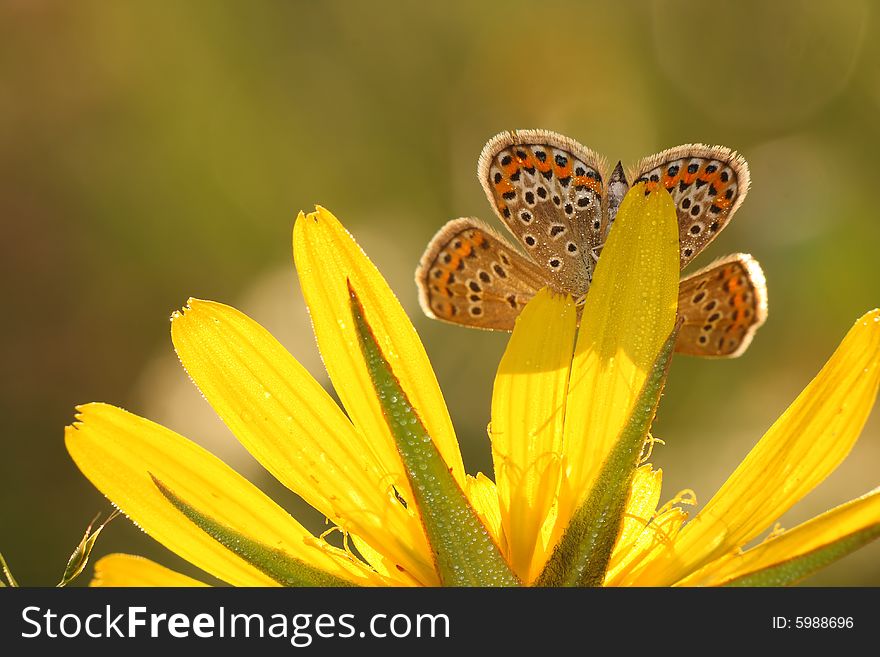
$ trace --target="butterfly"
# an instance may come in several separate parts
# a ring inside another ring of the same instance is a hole
[[[688,143],[642,159],[627,175],[619,162],[609,175],[606,160],[570,138],[547,130],[525,130],[500,133],[487,143],[478,159],[478,178],[494,211],[523,248],[521,253],[507,239],[476,218],[461,218],[448,222],[428,244],[415,275],[422,309],[430,317],[473,328],[510,331],[525,304],[545,285],[580,300],[586,293],[622,200],[630,187],[629,179],[646,185],[646,193],[662,186],[672,195],[678,219],[681,269],[694,259],[727,225],[746,196],[750,182],[748,164],[739,154],[725,147]],[[756,259],[742,252],[722,258],[681,280],[679,292],[679,314],[683,321],[675,348],[680,353],[710,357],[734,357],[742,354],[767,315],[767,294],[764,274]]]

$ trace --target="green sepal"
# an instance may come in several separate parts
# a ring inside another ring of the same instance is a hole
[[[150,474],[154,483],[167,500],[186,517],[208,535],[261,572],[283,586],[294,587],[351,587],[355,584],[319,569],[291,556],[282,550],[268,546],[245,535],[227,526],[204,514],[185,502],[154,476]]]
[[[5,583],[1,577],[0,579],[0,587],[17,587],[19,586],[12,574],[11,570],[1,552],[0,555],[0,571],[6,579]]]
[[[678,332],[677,325],[664,344],[647,377],[633,408],[631,415],[606,459],[587,498],[575,513],[534,585],[547,587],[570,586],[594,587],[602,585],[614,546],[620,533],[635,471],[664,387]]]
[[[115,517],[119,515],[119,511],[114,510],[106,520],[92,532],[92,528],[97,520],[97,516],[88,526],[85,531],[82,539],[73,552],[68,560],[65,570],[60,581],[56,586],[59,587],[65,587],[77,577],[81,574],[87,564],[92,551],[99,536],[102,531]]]
[[[380,348],[364,315],[363,307],[349,281],[352,314],[360,345],[385,418],[394,439],[415,498],[414,502],[422,520],[441,584],[445,586],[520,586],[520,582],[503,557],[498,547],[470,504],[407,397]]]
[[[736,587],[779,587],[793,585],[869,543],[880,536],[880,524],[875,524],[845,536],[825,546],[775,565],[737,578],[728,582],[723,586]]]

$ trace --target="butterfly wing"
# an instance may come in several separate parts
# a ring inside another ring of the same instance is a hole
[[[416,273],[416,281],[423,311],[430,317],[475,328],[510,331],[523,307],[546,282],[540,267],[519,254],[513,246],[487,226],[473,218],[461,218],[449,222],[436,234],[427,247]]]
[[[748,164],[739,154],[721,146],[708,146],[701,144],[689,144],[670,149],[644,159],[636,167],[632,177],[635,183],[646,182],[649,186],[663,184],[669,191],[675,204],[679,224],[682,268],[695,257],[723,230],[745,198],[750,182]]]
[[[718,357],[736,357],[745,351],[756,331],[767,318],[767,292],[764,274],[758,262],[748,254],[735,254],[720,259],[681,281],[679,291],[679,315],[684,318],[676,346],[676,352],[699,356]]]
[[[487,143],[479,159],[478,176],[489,200],[499,217],[522,245],[526,253],[545,273],[545,281],[558,291],[580,296],[588,289],[595,261],[592,251],[601,244],[604,162],[592,151],[564,136],[546,130],[525,130],[501,133]]]

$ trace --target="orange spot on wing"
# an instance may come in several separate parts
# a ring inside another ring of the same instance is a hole
[[[544,172],[548,171],[552,168],[553,164],[551,160],[545,152],[545,158],[543,162],[535,156],[533,159],[533,164],[539,171]]]
[[[718,192],[712,199],[713,204],[723,209],[727,209],[732,205],[733,199],[728,199],[724,196],[729,186],[729,185],[720,182],[720,179],[712,182]]]
[[[461,239],[461,246],[457,249],[455,249],[455,254],[461,258],[466,257],[472,253],[473,249],[473,245],[469,240]]]
[[[571,176],[572,172],[572,161],[569,157],[564,167],[560,167],[554,163],[555,175],[560,178],[565,178]]]
[[[752,313],[747,317],[744,311],[752,308],[753,304],[745,299],[745,293],[743,292],[735,295],[733,300],[734,302],[734,307],[738,313],[736,323],[743,326],[748,326],[752,321],[752,317],[754,317],[754,313]]]
[[[726,199],[724,195],[730,185],[721,181],[721,168],[711,174],[703,174],[700,178],[713,186],[716,191],[716,195],[711,198],[711,202],[715,205],[723,209],[728,209],[732,204],[732,200]]]
[[[450,271],[456,270],[461,261],[461,256],[457,255],[457,251],[452,254],[451,261],[447,264]]]
[[[602,191],[602,186],[601,182],[586,176],[575,176],[572,181],[573,185],[578,186],[586,186],[601,196]]]
[[[514,191],[514,188],[510,181],[504,178],[502,178],[499,182],[494,184],[495,189],[497,194],[502,194],[510,191]]]
[[[451,303],[439,301],[434,306],[434,312],[438,315],[447,318],[452,316],[451,309]]]
[[[506,165],[507,166],[502,166],[502,170],[505,176],[508,178],[513,174],[517,172],[521,167],[521,165],[518,158],[511,158],[511,162]]]

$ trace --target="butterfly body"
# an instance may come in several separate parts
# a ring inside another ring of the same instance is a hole
[[[487,143],[479,159],[477,176],[496,214],[520,244],[523,254],[487,225],[471,217],[448,222],[429,243],[416,274],[422,307],[429,316],[469,327],[511,331],[522,306],[545,285],[579,300],[587,293],[597,263],[630,180],[645,184],[646,194],[662,185],[672,196],[678,217],[682,268],[698,255],[722,230],[746,196],[750,177],[745,160],[725,147],[693,144],[676,147],[643,159],[626,175],[620,163],[608,174],[606,160],[570,138],[543,129],[500,133]],[[679,307],[684,323],[677,347],[680,352],[706,356],[735,356],[742,352],[766,316],[766,288],[760,267],[751,256],[737,253],[682,280]]]

